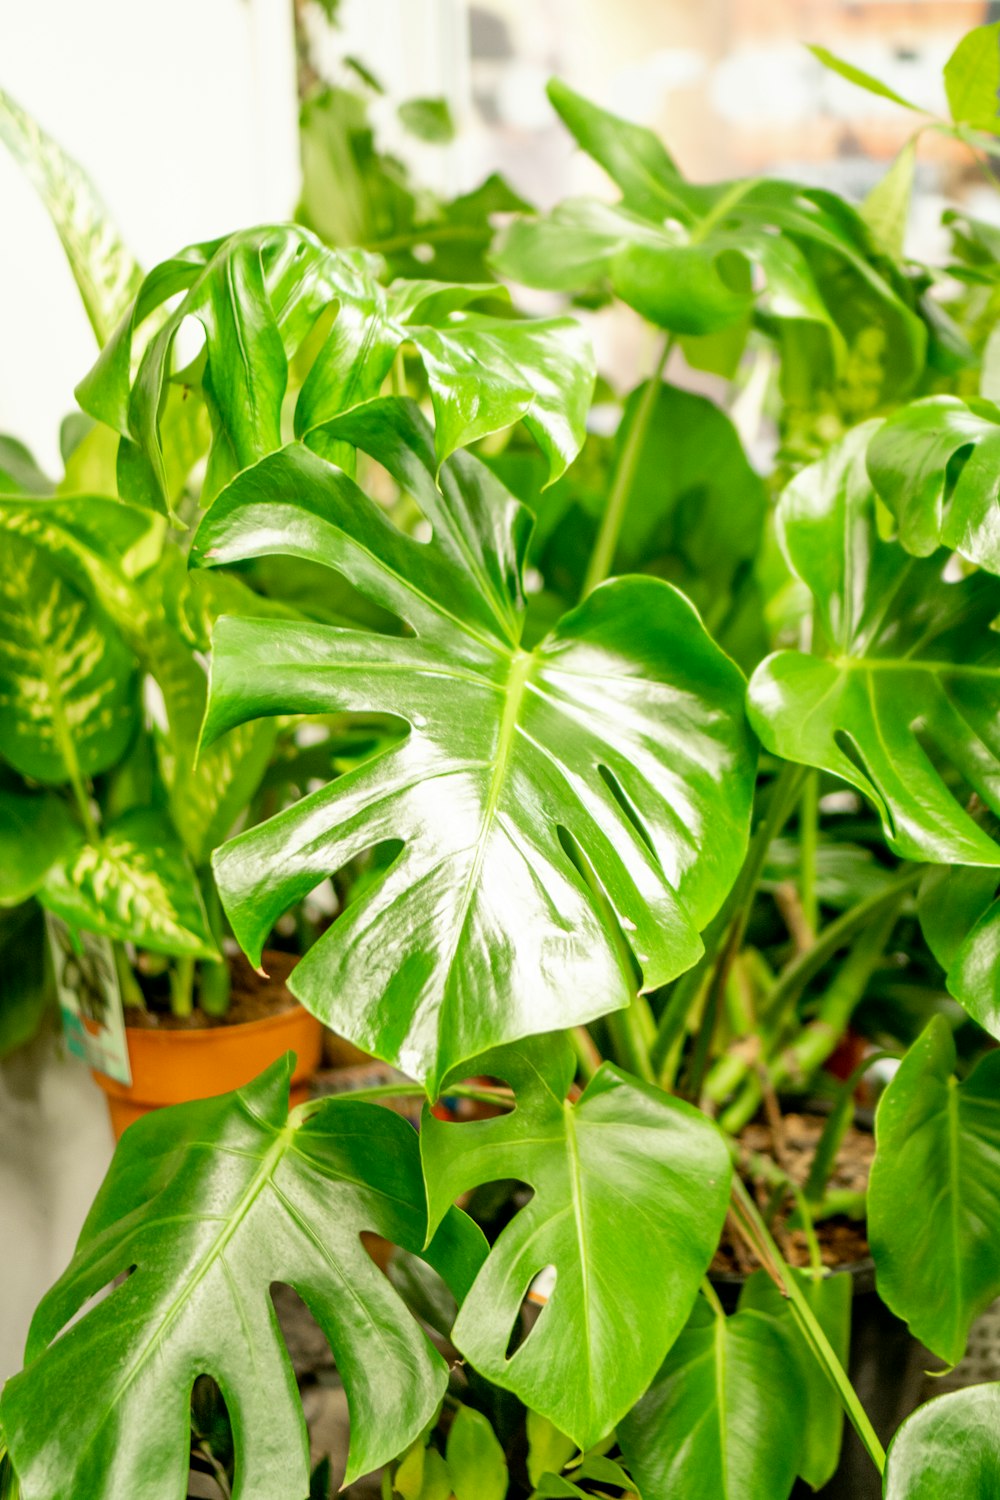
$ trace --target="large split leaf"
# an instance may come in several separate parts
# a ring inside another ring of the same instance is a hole
[[[128,1129],[82,1232],[74,1259],[34,1315],[23,1373],[5,1386],[2,1409],[7,1440],[27,1500],[179,1500],[186,1493],[191,1389],[198,1374],[210,1374],[220,1384],[237,1444],[235,1500],[302,1500],[309,1487],[306,1433],[290,1360],[283,1347],[269,1291],[275,1280],[291,1285],[306,1302],[331,1344],[348,1397],[352,1422],[347,1481],[402,1452],[432,1418],[447,1385],[447,1368],[367,1253],[359,1236],[369,1230],[418,1253],[424,1241],[425,1213],[416,1137],[403,1120],[376,1105],[328,1099],[304,1121],[286,1123],[291,1056],[236,1093],[152,1113]],[[481,1235],[455,1210],[426,1254],[462,1295],[482,1256]],[[69,1328],[84,1303],[116,1277],[132,1272]]]
[[[984,1500],[1000,1491],[1000,1444],[996,1438],[1000,1425],[1000,1383],[991,1383],[958,1390],[927,1402],[903,1423],[889,1447],[885,1475],[884,1500],[953,1500],[959,1496]]]
[[[515,1394],[585,1449],[607,1434],[644,1391],[685,1322],[716,1245],[726,1210],[731,1169],[724,1143],[712,1124],[695,1109],[605,1063],[575,1105],[565,1099],[576,1067],[569,1045],[562,1036],[489,1054],[477,1063],[477,1071],[507,1079],[515,1091],[517,1107],[506,1117],[460,1125],[442,1123],[425,1108],[421,1137],[431,1227],[442,1220],[454,1198],[475,1185],[507,1178],[522,1180],[534,1189],[534,1198],[503,1231],[461,1308],[451,1336],[478,1371]],[[510,1333],[530,1282],[547,1265],[555,1266],[556,1283],[538,1323],[508,1360]]]
[[[745,1309],[728,1318],[712,1312],[700,1298],[687,1326],[677,1340],[647,1394],[619,1426],[619,1439],[626,1462],[646,1500],[763,1500],[787,1500],[798,1469],[807,1410],[806,1395],[792,1351],[780,1326],[762,1312]]]
[[[295,431],[300,438],[335,415],[377,395],[401,344],[412,341],[425,361],[436,416],[439,460],[455,447],[524,419],[547,455],[553,477],[562,472],[580,446],[594,378],[593,356],[578,324],[572,319],[519,321],[466,312],[467,304],[498,288],[409,281],[386,289],[378,281],[381,262],[364,252],[329,249],[300,226],[280,226],[241,232],[219,241],[189,247],[153,270],[144,282],[130,312],[77,392],[83,408],[121,433],[128,468],[119,471],[128,496],[167,510],[171,501],[159,422],[170,379],[199,383],[212,420],[213,438],[205,489],[209,498],[234,474],[282,445],[281,414],[289,379],[289,362],[325,312],[337,312],[331,328],[314,353],[295,407]],[[172,360],[176,337],[187,318],[202,323],[206,347],[196,366],[173,375]],[[133,347],[148,321],[171,298],[180,297],[149,339],[132,378]]]
[[[942,867],[929,871],[920,884],[918,907],[922,931],[934,956],[945,970],[948,990],[986,1031],[1000,1040],[1000,903],[997,898],[998,874],[994,868]]]
[[[18,161],[41,198],[58,233],[99,345],[106,342],[141,282],[141,271],[120,237],[89,177],[11,96],[0,89],[0,138]]]
[[[603,166],[624,194],[619,206],[588,199],[568,199],[546,216],[517,218],[502,234],[494,257],[503,274],[529,285],[572,291],[602,282],[650,321],[678,335],[711,335],[744,323],[756,309],[767,326],[793,321],[818,325],[825,333],[834,362],[865,324],[883,330],[882,382],[886,390],[908,387],[922,367],[926,339],[924,327],[910,306],[906,287],[881,260],[862,219],[833,194],[774,180],[700,186],[686,182],[654,134],[603,111],[557,81],[548,88],[551,100],[580,145]]]
[[[995,573],[1000,571],[1000,411],[992,402],[938,394],[900,408],[874,435],[868,453],[868,471],[877,492],[896,515],[901,543],[915,556],[926,557],[944,545]]]
[[[957,771],[989,807],[1000,813],[1000,728],[994,707],[1000,682],[1000,635],[990,627],[1000,611],[1000,582],[983,572],[951,584],[944,581],[945,554],[918,560],[878,535],[874,497],[865,469],[865,451],[874,424],[855,429],[820,462],[802,471],[783,493],[778,509],[786,557],[814,596],[815,655],[783,650],[769,657],[755,672],[749,690],[750,721],[767,747],[787,760],[820,767],[847,780],[873,800],[890,845],[906,858],[1000,865],[1000,849],[966,809],[967,793],[953,775]]]
[[[1000,1272],[995,1249],[1000,1230],[1000,1051],[987,1054],[962,1084],[954,1078],[955,1046],[947,1022],[938,1015],[911,1048],[880,1102],[876,1124],[877,1147],[868,1194],[868,1227],[881,1298],[934,1353],[954,1364],[963,1356],[970,1324],[1000,1293]]]
[[[79,837],[69,855],[50,867],[38,895],[43,904],[69,923],[158,953],[214,959],[219,958],[209,927],[197,878],[179,838],[166,818],[152,807],[131,810],[103,828],[94,841]]]
[[[434,531],[427,545],[405,536],[339,471],[302,447],[290,446],[239,477],[217,501],[195,537],[194,559],[224,563],[274,551],[310,558],[346,576],[364,594],[405,621],[412,634],[391,636],[321,625],[222,619],[216,629],[206,739],[254,717],[294,712],[384,711],[408,722],[409,734],[391,748],[226,846],[215,857],[217,880],[235,933],[256,963],[274,920],[322,879],[372,844],[401,839],[403,850],[378,882],[345,912],[296,968],[293,985],[303,1003],[368,1051],[398,1064],[434,1091],[449,1068],[502,1042],[584,1021],[626,1004],[636,985],[618,930],[623,926],[649,989],[691,965],[701,949],[697,933],[717,908],[743,858],[754,756],[740,710],[740,673],[712,642],[685,598],[659,579],[620,578],[598,589],[531,653],[520,648],[523,613],[520,573],[530,522],[527,514],[476,459],[460,453],[443,466],[438,490],[431,435],[413,407],[389,401],[369,404],[326,429],[334,438],[373,453],[416,501]],[[566,848],[566,835],[593,869],[612,912]]]

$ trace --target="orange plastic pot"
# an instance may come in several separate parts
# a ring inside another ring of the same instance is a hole
[[[97,1072],[93,1075],[106,1096],[115,1137],[119,1139],[129,1124],[151,1110],[229,1092],[247,1083],[289,1050],[297,1055],[291,1082],[291,1105],[302,1102],[308,1097],[309,1085],[319,1063],[322,1043],[322,1024],[299,1005],[255,1021],[193,1030],[126,1028],[133,1083],[128,1087]]]

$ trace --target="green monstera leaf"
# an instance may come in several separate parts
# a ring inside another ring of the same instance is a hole
[[[909,404],[893,414],[875,434],[868,451],[868,473],[878,493],[896,516],[901,543],[914,555],[925,558],[943,545],[996,574],[1000,567],[1000,410],[989,401],[938,395]]]
[[[1000,1492],[1000,1446],[996,1440],[1000,1422],[1000,1383],[989,1383],[955,1391],[927,1402],[903,1423],[889,1447],[885,1475],[884,1500],[951,1500],[958,1495],[981,1500]]]
[[[886,390],[909,387],[922,367],[926,342],[925,327],[910,306],[907,289],[882,260],[861,217],[832,194],[773,179],[701,186],[687,182],[654,134],[603,111],[556,80],[548,86],[551,101],[583,149],[602,165],[624,194],[620,205],[588,199],[568,199],[547,215],[517,218],[500,236],[493,259],[501,273],[525,284],[570,292],[603,283],[650,321],[678,336],[714,335],[748,322],[756,311],[763,326],[806,322],[823,328],[834,363],[863,328],[876,325],[883,333],[882,382]]]
[[[209,500],[230,477],[282,445],[281,413],[289,382],[289,363],[323,314],[336,312],[332,326],[312,357],[295,407],[295,432],[301,438],[338,413],[377,396],[402,343],[413,343],[424,361],[436,416],[439,461],[456,447],[524,420],[548,457],[552,478],[561,473],[580,447],[594,379],[593,354],[578,324],[570,318],[523,321],[467,312],[469,302],[504,294],[496,287],[413,281],[384,288],[378,278],[382,262],[365,252],[330,249],[301,227],[279,226],[240,232],[221,240],[189,247],[150,272],[125,319],[76,393],[84,410],[120,432],[119,481],[125,495],[166,511],[171,499],[159,423],[169,381],[200,385],[214,429],[204,492]],[[188,318],[203,325],[204,354],[183,372],[171,371],[176,336]],[[179,300],[150,337],[132,377],[133,346],[150,318],[177,296]]]
[[[998,875],[996,869],[971,867],[940,868],[929,871],[921,883],[917,904],[921,927],[931,952],[946,971],[947,988],[973,1018],[991,1035],[1000,1041],[1000,903],[997,899]]]
[[[181,1500],[187,1489],[191,1387],[200,1373],[213,1375],[227,1404],[236,1446],[236,1500],[301,1500],[309,1489],[308,1444],[293,1371],[281,1340],[269,1289],[276,1280],[291,1285],[308,1305],[330,1342],[346,1390],[352,1419],[346,1482],[383,1464],[413,1441],[433,1417],[447,1385],[447,1367],[366,1251],[360,1232],[375,1232],[413,1252],[422,1251],[426,1219],[416,1136],[402,1119],[374,1104],[328,1099],[305,1118],[287,1118],[290,1055],[238,1092],[150,1114],[128,1129],[84,1228],[72,1263],[37,1309],[29,1337],[25,1371],[4,1387],[1,1420],[24,1494],[52,1500]],[[478,1229],[455,1209],[424,1256],[448,1278],[459,1297],[474,1276],[485,1247]],[[67,1326],[93,1295],[130,1270],[105,1298]]]
[[[78,838],[68,856],[51,866],[38,893],[42,904],[71,924],[160,953],[218,960],[198,882],[182,844],[167,818],[152,808],[138,808],[106,825],[95,839]]]
[[[420,1135],[431,1227],[442,1221],[455,1197],[479,1184],[512,1178],[527,1182],[535,1196],[503,1230],[459,1311],[451,1339],[479,1372],[509,1390],[586,1450],[606,1435],[643,1393],[682,1328],[718,1241],[727,1208],[731,1166],[721,1135],[697,1110],[605,1063],[574,1105],[565,1098],[576,1067],[566,1038],[556,1036],[528,1046],[506,1048],[479,1059],[476,1071],[506,1079],[514,1089],[517,1108],[505,1117],[462,1125],[439,1122],[426,1107]],[[508,1359],[511,1331],[531,1280],[550,1264],[556,1271],[555,1287],[537,1325]]]
[[[9,94],[0,89],[0,138],[20,165],[43,201],[63,246],[86,311],[99,344],[105,344],[141,282],[141,270],[122,241],[89,177]]]
[[[995,1251],[1000,1228],[1000,1051],[986,1055],[962,1084],[953,1076],[956,1060],[955,1044],[946,1021],[937,1015],[909,1051],[880,1102],[876,1124],[877,1147],[868,1193],[868,1227],[880,1296],[924,1344],[951,1364],[963,1357],[970,1324],[1000,1293],[1000,1272]]]
[[[802,471],[782,494],[778,514],[784,548],[791,566],[814,596],[815,654],[781,650],[764,661],[750,680],[750,721],[767,748],[786,759],[824,769],[850,782],[873,801],[892,849],[907,858],[994,866],[1000,863],[1000,848],[966,808],[967,794],[953,772],[970,784],[987,806],[1000,813],[1000,731],[994,707],[1000,682],[1000,635],[990,627],[1000,612],[1000,582],[985,573],[946,583],[944,553],[920,561],[878,533],[874,496],[865,470],[865,451],[875,425],[869,423],[854,430],[821,461]]]
[[[741,674],[712,642],[686,599],[659,579],[622,578],[599,587],[531,653],[520,648],[524,606],[520,578],[530,518],[480,462],[462,453],[438,468],[431,433],[412,406],[385,400],[361,408],[326,428],[331,438],[374,454],[416,502],[434,533],[426,545],[406,536],[341,472],[302,446],[290,446],[239,477],[216,502],[195,537],[194,560],[224,564],[274,551],[308,558],[342,574],[368,597],[406,622],[409,635],[384,635],[317,624],[222,619],[215,631],[206,741],[254,717],[299,712],[388,712],[408,722],[406,738],[218,851],[214,866],[223,901],[240,943],[256,963],[274,920],[323,878],[375,843],[402,840],[402,852],[296,966],[292,987],[307,1006],[356,1043],[424,1081],[433,1095],[452,1066],[504,1042],[581,1022],[629,1003],[637,983],[621,939],[624,928],[648,989],[689,967],[702,949],[698,934],[731,885],[745,848],[755,752],[740,713]],[[605,895],[598,895],[581,863],[590,866]]]
[[[714,1313],[701,1298],[646,1395],[619,1426],[619,1440],[629,1469],[645,1497],[703,1496],[718,1500],[788,1500],[799,1465],[808,1404],[795,1357],[780,1325],[760,1311],[745,1309],[730,1317]]]

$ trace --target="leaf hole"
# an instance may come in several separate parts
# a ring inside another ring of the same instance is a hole
[[[942,501],[943,511],[942,520],[947,516],[954,498],[954,494],[966,464],[975,451],[975,445],[970,442],[953,451],[946,464],[943,479],[943,494]]]
[[[558,825],[556,830],[558,839],[563,851],[578,873],[605,925],[611,931],[618,929],[626,946],[629,972],[627,982],[638,988],[642,981],[642,972],[639,960],[631,944],[630,935],[620,921],[603,885],[590,861],[579,843],[563,825]]]
[[[522,1298],[521,1312],[512,1329],[504,1359],[509,1363],[535,1333],[548,1316],[548,1310],[555,1294],[557,1282],[557,1267],[550,1263],[538,1267],[528,1278]]]
[[[598,773],[625,817],[655,859],[656,853],[653,842],[645,823],[613,772],[605,764],[598,764]]]
[[[218,1383],[208,1374],[202,1373],[196,1377],[191,1394],[191,1448],[188,1499],[226,1500],[234,1488],[235,1445],[228,1407]]]
[[[865,780],[866,784],[865,790],[871,801],[875,804],[893,839],[897,837],[895,821],[891,810],[880,792],[874,775],[863,753],[854,738],[846,730],[838,729],[834,735],[835,744]]]

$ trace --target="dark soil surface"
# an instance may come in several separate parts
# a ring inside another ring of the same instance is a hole
[[[295,961],[294,955],[270,949],[264,955],[263,961],[268,977],[260,976],[241,952],[228,958],[232,985],[229,1007],[222,1016],[210,1016],[196,1007],[190,1016],[176,1016],[170,1011],[168,1001],[165,1009],[153,1001],[145,1011],[130,1006],[126,1013],[127,1027],[139,1029],[182,1030],[199,1030],[260,1020],[293,1009],[297,1003],[285,985]]]
[[[779,1161],[784,1171],[802,1187],[806,1182],[815,1150],[827,1120],[821,1115],[790,1113],[783,1116],[777,1145],[770,1125],[755,1121],[744,1128],[739,1138],[746,1155],[767,1156]],[[818,1221],[815,1226],[823,1263],[832,1268],[854,1264],[870,1256],[865,1223],[838,1216]],[[853,1126],[846,1131],[827,1190],[865,1191],[876,1146],[871,1131]],[[753,1253],[727,1227],[710,1269],[710,1275],[747,1274],[760,1265]],[[809,1265],[808,1243],[802,1229],[790,1229],[787,1222],[794,1212],[794,1204],[789,1200],[770,1226],[784,1256],[793,1266]],[[742,1175],[763,1210],[770,1196],[770,1189],[743,1170]]]

